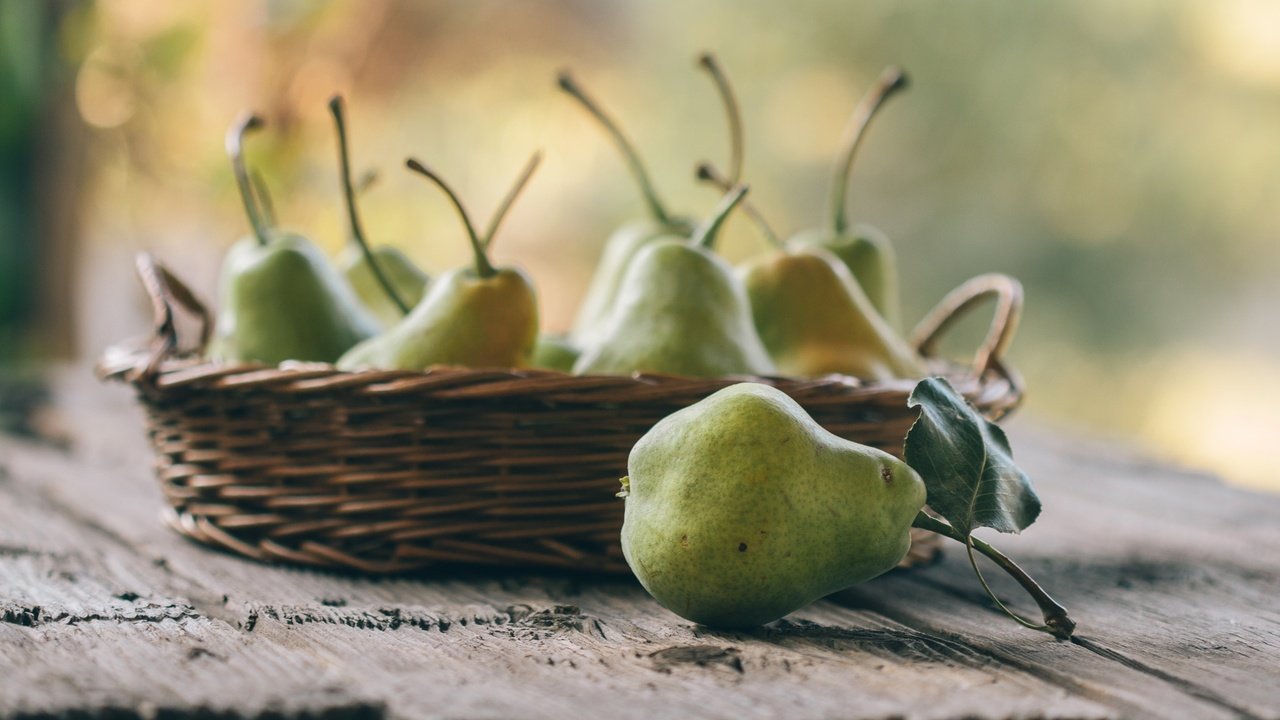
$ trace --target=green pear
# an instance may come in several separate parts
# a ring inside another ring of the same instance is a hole
[[[630,374],[634,372],[665,373],[695,377],[712,377],[741,374],[762,375],[774,373],[774,367],[752,323],[749,302],[731,267],[710,249],[722,223],[747,190],[741,186],[726,196],[708,221],[689,241],[666,241],[647,246],[635,256],[621,282],[618,297],[599,338],[593,344],[585,346],[573,369],[576,374]]]
[[[570,333],[570,340],[580,347],[597,341],[617,296],[620,283],[632,260],[640,250],[651,244],[671,240],[683,240],[693,230],[688,220],[671,215],[659,197],[638,152],[616,122],[578,84],[567,71],[558,76],[558,87],[578,102],[609,135],[622,155],[646,203],[650,217],[623,226],[609,236]]]
[[[377,318],[384,328],[398,323],[423,297],[429,278],[398,249],[389,246],[371,247],[365,237],[357,207],[356,198],[359,190],[352,181],[343,98],[335,95],[329,102],[329,108],[334,121],[339,151],[340,176],[350,230],[351,243],[339,262],[339,266],[364,306]],[[375,175],[366,175],[361,184],[362,188],[372,184]]]
[[[572,371],[573,366],[580,354],[580,350],[565,336],[541,334],[538,338],[533,351],[530,366],[536,368],[555,370],[567,373]]]
[[[405,314],[388,295],[377,278],[368,259],[360,248],[353,246],[345,249],[337,264],[355,291],[357,296],[366,309],[377,318],[384,328],[392,326],[404,318]],[[374,261],[400,298],[411,308],[417,305],[425,294],[430,277],[420,269],[397,247],[382,245],[370,249]]]
[[[753,322],[779,372],[796,377],[840,373],[878,380],[922,375],[923,371],[919,359],[877,312],[846,266],[835,255],[814,243],[783,244],[761,213],[746,199],[741,204],[763,236],[777,251],[770,255],[750,261],[737,271],[750,298]],[[705,54],[701,61],[716,82],[724,104],[731,140],[731,174],[726,178],[709,161],[698,164],[696,176],[725,192],[735,184],[744,146],[741,116],[728,79],[713,57]]]
[[[827,595],[882,574],[895,566],[910,548],[910,526],[926,500],[925,486],[916,471],[887,453],[833,435],[817,424],[796,402],[776,388],[744,382],[722,390],[661,420],[633,446],[624,483],[625,513],[620,542],[627,562],[645,589],[666,608],[687,619],[713,627],[744,628],[770,622]]]
[[[781,374],[804,377],[840,373],[870,380],[921,377],[925,373],[921,360],[878,313],[846,266],[831,253],[815,245],[792,251],[781,251],[750,262],[737,270],[750,299],[754,325]]]
[[[796,233],[787,242],[788,247],[795,248],[817,247],[827,250],[847,267],[875,310],[894,328],[901,327],[896,251],[885,234],[873,226],[858,222],[847,231],[841,232],[825,228],[813,228]]]
[[[603,333],[605,322],[616,301],[622,279],[635,256],[646,247],[663,241],[682,241],[686,236],[678,229],[654,220],[632,222],[623,226],[610,235],[579,308],[570,336],[570,340],[581,347],[597,342]]]
[[[787,244],[796,246],[816,245],[829,250],[848,267],[877,311],[887,320],[891,327],[900,327],[900,305],[896,256],[891,244],[883,233],[864,223],[851,227],[847,215],[847,188],[854,157],[870,121],[887,98],[907,85],[907,77],[899,68],[891,67],[884,71],[871,91],[860,101],[851,118],[844,145],[833,168],[830,199],[830,222],[824,226],[797,233]]]
[[[255,234],[236,243],[225,256],[219,280],[219,307],[216,327],[207,353],[211,359],[230,362],[260,362],[274,365],[287,360],[332,362],[353,345],[377,333],[377,321],[362,308],[349,284],[317,247],[300,235],[278,231],[266,223],[260,200],[256,198],[243,160],[242,143],[244,134],[265,124],[259,117],[249,115],[234,124],[227,136],[227,147],[236,177],[236,181]]]
[[[357,345],[340,358],[337,365],[340,369],[353,370],[365,368],[419,370],[435,365],[500,368],[524,367],[529,364],[537,335],[537,311],[532,284],[523,272],[514,268],[495,269],[487,277],[471,266],[448,271],[436,279],[421,302],[402,320],[383,333]]]
[[[509,368],[529,365],[538,333],[537,304],[532,284],[523,272],[515,268],[495,268],[487,257],[487,245],[481,241],[458,197],[440,177],[412,158],[407,163],[410,168],[434,181],[447,195],[460,215],[473,251],[473,266],[455,269],[437,278],[417,306],[398,323],[383,333],[352,348],[337,362],[338,368],[350,370],[365,368],[418,370],[437,365]],[[535,155],[529,166],[535,166],[541,156]],[[523,176],[522,184],[533,171],[529,169]]]

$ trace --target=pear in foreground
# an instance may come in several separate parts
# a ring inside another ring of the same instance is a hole
[[[824,430],[796,402],[776,388],[744,382],[722,390],[660,421],[632,448],[628,463],[629,478],[624,479],[626,509],[621,541],[625,558],[643,586],[664,606],[684,618],[713,627],[745,628],[773,621],[824,596],[882,574],[895,566],[910,548],[910,526],[926,500],[925,486],[915,471],[887,453],[840,438]]]

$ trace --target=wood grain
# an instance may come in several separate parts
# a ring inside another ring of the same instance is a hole
[[[195,546],[167,530],[156,519],[160,501],[137,417],[123,393],[106,393],[74,377],[60,386],[75,442],[70,452],[0,437],[0,717],[382,717],[669,717],[978,717],[1277,718],[1280,714],[1275,668],[1280,666],[1280,557],[1280,498],[1249,494],[1091,445],[1068,445],[1035,428],[1012,431],[1018,458],[1036,480],[1047,510],[1025,535],[994,540],[1045,582],[1080,622],[1080,640],[1065,644],[1017,627],[992,611],[956,550],[935,568],[887,576],[835,596],[754,633],[719,633],[687,623],[660,608],[632,581],[557,573],[456,573],[375,580],[258,564]],[[992,579],[1011,603],[1028,604],[993,571]]]

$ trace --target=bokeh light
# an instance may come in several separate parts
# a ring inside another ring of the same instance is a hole
[[[381,173],[362,203],[368,232],[438,273],[468,257],[460,229],[442,197],[401,169],[406,154],[420,157],[450,177],[477,217],[486,218],[527,156],[541,147],[547,158],[494,248],[497,261],[525,266],[539,287],[546,329],[568,326],[606,234],[644,209],[620,160],[601,132],[554,88],[555,72],[567,66],[624,124],[644,153],[668,203],[680,212],[705,213],[717,198],[691,174],[697,160],[724,162],[727,146],[718,99],[693,62],[700,50],[716,50],[738,87],[748,134],[746,170],[754,201],[780,231],[791,233],[822,220],[831,158],[853,104],[886,64],[902,65],[913,85],[877,119],[858,159],[850,199],[854,217],[882,228],[898,245],[908,319],[917,318],[950,288],[983,271],[1006,272],[1022,279],[1028,294],[1027,316],[1011,357],[1031,387],[1024,416],[1143,447],[1254,486],[1280,490],[1280,470],[1269,445],[1280,428],[1280,331],[1280,30],[1280,8],[1267,0],[1090,0],[1053,4],[965,0],[942,3],[728,0],[547,0],[538,3],[260,0],[83,0],[66,6],[49,33],[70,103],[71,130],[20,115],[14,102],[0,110],[5,127],[29,127],[42,146],[76,148],[82,160],[49,167],[40,188],[75,187],[72,259],[73,296],[61,299],[82,360],[145,327],[145,306],[130,272],[133,252],[151,249],[208,299],[221,253],[246,229],[222,150],[222,133],[240,109],[255,108],[270,120],[268,131],[250,141],[249,155],[273,190],[282,220],[337,254],[346,238],[326,101],[335,91],[347,95],[356,167]],[[734,262],[764,248],[750,224],[735,217],[721,250]],[[58,83],[25,82],[20,43],[5,41],[13,88],[51,87],[45,102],[54,107]],[[11,279],[33,246],[0,244]],[[973,322],[950,347],[965,356],[983,328]],[[26,202],[2,210],[17,218]]]

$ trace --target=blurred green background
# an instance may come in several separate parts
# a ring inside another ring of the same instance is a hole
[[[898,244],[908,319],[916,319],[950,288],[976,273],[1000,270],[1024,281],[1028,309],[1011,357],[1031,388],[1024,414],[1052,427],[1082,428],[1217,472],[1232,481],[1280,491],[1280,460],[1272,450],[1280,425],[1280,4],[1267,0],[1079,0],[1074,2],[759,0],[564,0],[447,2],[236,0],[161,3],[144,0],[5,0],[0,6],[0,357],[10,375],[35,374],[55,360],[94,358],[107,344],[146,330],[146,305],[132,275],[132,253],[150,248],[209,299],[221,251],[247,230],[221,144],[225,127],[245,107],[265,113],[270,130],[251,141],[248,153],[272,186],[283,225],[302,230],[336,253],[345,238],[326,100],[335,90],[347,95],[357,168],[379,168],[383,176],[362,203],[371,239],[396,244],[435,272],[465,261],[468,252],[456,220],[439,194],[400,168],[406,154],[422,157],[452,180],[477,216],[486,216],[532,149],[546,150],[543,168],[514,210],[495,249],[498,261],[523,265],[539,285],[546,329],[567,328],[606,233],[643,209],[614,148],[554,85],[555,71],[566,66],[622,121],[645,155],[670,206],[704,214],[717,196],[694,181],[691,167],[702,158],[725,163],[725,131],[717,97],[693,60],[705,48],[719,53],[742,100],[748,137],[746,172],[756,204],[786,233],[820,222],[829,164],[852,105],[887,63],[905,67],[914,84],[885,108],[862,148],[852,184],[853,216],[881,227]],[[764,249],[750,225],[736,218],[722,250],[735,260]],[[957,355],[976,344],[977,322],[953,343]]]

